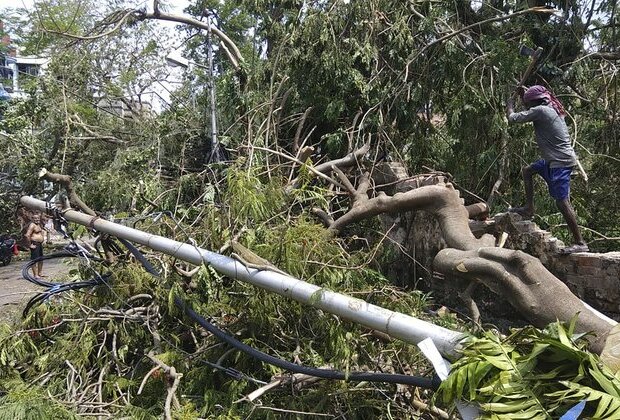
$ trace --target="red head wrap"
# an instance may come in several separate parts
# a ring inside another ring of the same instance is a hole
[[[548,99],[549,105],[553,107],[560,116],[565,116],[566,112],[563,106],[559,100],[549,91],[543,86],[539,85],[534,85],[525,91],[522,99],[526,102],[530,102],[541,99]]]

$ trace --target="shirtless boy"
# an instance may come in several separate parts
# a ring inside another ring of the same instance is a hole
[[[31,261],[37,258],[43,256],[43,250],[42,246],[44,239],[43,229],[41,226],[41,216],[35,213],[25,235],[26,239],[28,242],[31,253]],[[35,278],[43,277],[42,274],[43,261],[40,261],[32,267],[33,273]]]

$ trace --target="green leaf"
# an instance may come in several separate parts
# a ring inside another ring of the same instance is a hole
[[[589,402],[593,402],[598,401],[596,412],[593,417],[596,418],[616,418],[620,413],[620,398],[611,395],[605,392],[583,385],[568,381],[561,381],[560,383],[570,389],[569,390],[548,394],[548,397],[552,397],[569,398],[575,401],[579,401],[585,399]]]

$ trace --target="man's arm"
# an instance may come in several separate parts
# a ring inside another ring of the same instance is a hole
[[[33,233],[34,233],[34,224],[32,223],[30,223],[26,232],[25,237],[27,242],[27,246],[30,248],[34,247],[33,246],[31,238]]]
[[[514,100],[512,97],[508,99],[506,103],[506,115],[509,120],[510,120],[510,115],[514,113]]]
[[[506,115],[509,123],[519,123],[532,122],[540,119],[543,115],[543,111],[540,106],[535,107],[519,112],[514,112],[514,101],[508,100],[506,107]]]

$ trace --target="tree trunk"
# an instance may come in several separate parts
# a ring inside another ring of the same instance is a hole
[[[475,250],[463,251],[452,249],[445,249],[439,252],[434,261],[433,268],[442,274],[463,277],[472,281],[478,280],[494,292],[504,297],[527,319],[536,327],[543,328],[549,324],[558,320],[567,322],[579,313],[575,329],[581,333],[592,332],[596,334],[589,338],[591,350],[598,353],[602,351],[607,336],[614,325],[594,312],[569,290],[567,286],[546,269],[538,259],[520,251],[498,248],[480,248]]]

